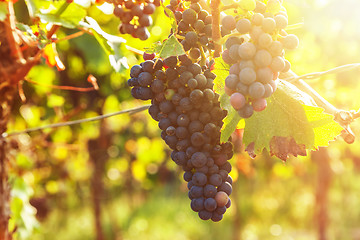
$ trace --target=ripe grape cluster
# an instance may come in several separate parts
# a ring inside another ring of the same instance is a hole
[[[168,8],[173,11],[177,22],[178,28],[178,35],[182,37],[179,39],[183,46],[184,50],[188,53],[191,58],[196,60],[200,58],[201,54],[207,51],[210,51],[215,47],[211,40],[212,32],[212,17],[206,10],[202,9],[201,5],[199,4],[199,0],[191,0],[189,7],[184,10],[183,5],[176,5],[178,0],[171,0]]]
[[[192,210],[198,213],[199,217],[204,220],[220,221],[227,209],[231,204],[229,197],[232,191],[232,179],[229,175],[231,164],[227,161],[233,156],[233,147],[231,142],[220,143],[220,130],[227,112],[221,109],[219,101],[219,95],[213,91],[215,74],[205,67],[203,68],[198,64],[193,62],[186,54],[178,57],[174,56],[163,59],[146,60],[139,65],[132,66],[130,73],[131,77],[128,81],[128,85],[132,87],[131,94],[138,99],[147,100],[151,99],[152,104],[149,109],[150,116],[158,122],[158,126],[162,130],[161,137],[172,150],[171,159],[185,171],[183,177],[188,183],[189,195]]]
[[[119,32],[122,34],[131,34],[134,38],[138,38],[142,40],[145,40],[149,38],[150,34],[146,27],[151,26],[153,21],[151,15],[155,12],[156,8],[161,5],[160,0],[107,0],[114,5],[114,15],[120,19],[121,23],[119,26]]]
[[[268,0],[267,5],[260,1],[256,1],[256,7],[254,4],[253,12],[238,17],[230,15],[225,16],[222,20],[222,26],[227,32],[236,34],[230,35],[225,44],[226,49],[222,55],[223,61],[231,65],[229,74],[225,80],[225,91],[230,97],[231,104],[241,117],[248,118],[252,116],[255,111],[261,111],[265,109],[267,105],[266,99],[273,94],[277,87],[277,79],[280,72],[287,72],[290,68],[290,63],[284,57],[284,49],[294,49],[298,46],[299,42],[298,38],[292,34],[288,34],[285,30],[288,24],[288,18],[286,12],[281,6],[281,0]]]

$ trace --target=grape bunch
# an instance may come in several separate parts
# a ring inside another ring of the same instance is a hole
[[[201,55],[208,51],[214,50],[214,45],[211,40],[212,32],[212,18],[206,10],[202,9],[201,5],[199,4],[199,0],[191,0],[189,7],[184,10],[184,6],[181,2],[177,5],[177,0],[171,0],[168,8],[173,11],[177,22],[178,28],[178,35],[181,36],[180,41],[184,49],[192,59],[196,60],[200,58]]]
[[[185,171],[183,177],[188,183],[188,195],[191,200],[191,209],[198,213],[199,217],[204,220],[220,221],[227,209],[231,204],[229,197],[232,191],[232,178],[228,175],[232,167],[228,161],[233,155],[233,147],[231,142],[220,143],[220,130],[223,124],[222,120],[228,113],[220,108],[219,95],[213,91],[214,81],[216,75],[207,68],[195,63],[185,54],[178,57],[173,56],[163,59],[154,59],[145,61],[131,68],[128,84],[132,88],[131,92],[133,97],[143,100],[151,100],[152,104],[149,109],[149,113],[154,120],[158,121],[158,126],[162,130],[161,137],[172,150],[171,159]],[[148,60],[150,55],[145,55]]]
[[[299,42],[298,38],[292,34],[288,34],[285,30],[288,24],[288,18],[280,0],[270,0],[265,4],[259,0],[248,10],[247,14],[237,16],[227,15],[222,20],[222,27],[228,32],[236,33],[229,36],[224,44],[226,48],[222,55],[223,61],[230,65],[229,74],[225,80],[225,91],[230,97],[230,102],[233,108],[238,111],[239,115],[243,118],[248,118],[252,116],[255,111],[261,111],[265,109],[267,105],[266,99],[273,94],[277,87],[277,79],[280,72],[287,72],[290,68],[290,63],[284,57],[284,49],[292,50],[298,46]],[[254,2],[253,0],[247,2]]]
[[[107,0],[114,5],[114,10],[113,14],[120,19],[121,23],[119,26],[119,32],[122,34],[131,34],[134,38],[138,38],[142,40],[145,40],[149,38],[150,34],[147,28],[152,25],[153,21],[151,16],[155,11],[161,4],[160,0]]]

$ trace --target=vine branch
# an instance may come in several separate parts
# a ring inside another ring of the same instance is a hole
[[[353,110],[349,111],[343,110],[337,108],[325,99],[318,93],[308,84],[292,71],[290,70],[289,72],[281,74],[281,79],[289,81],[289,79],[296,79],[296,82],[292,81],[294,85],[298,87],[298,88],[311,96],[315,101],[318,106],[324,108],[325,112],[334,116],[334,120],[340,124],[344,129],[342,136],[345,141],[349,144],[352,144],[355,140],[355,135],[351,129],[350,125],[355,119],[360,117],[360,113]],[[318,74],[324,74],[333,73],[336,71],[345,71],[343,70],[350,67],[339,66],[341,67],[336,68],[337,70],[331,69],[333,70],[326,71]],[[306,74],[309,76],[313,74]]]
[[[8,133],[3,133],[0,137],[0,139],[22,134],[37,131],[43,130],[44,129],[61,127],[65,126],[69,126],[78,124],[88,122],[96,121],[114,116],[129,113],[127,114],[132,114],[140,112],[145,110],[149,108],[150,106],[151,105],[146,105],[140,107],[124,110],[112,113],[101,115],[95,117],[76,120],[59,123],[51,124],[33,128],[29,128],[21,131],[16,131]]]
[[[220,0],[211,0],[210,7],[211,7],[212,21],[212,37],[214,44],[215,49],[214,53],[214,57],[220,57],[220,53],[222,52],[222,45],[220,44],[219,43],[221,39],[220,20]]]
[[[346,71],[360,67],[360,63],[355,63],[351,64],[348,64],[337,67],[326,71],[318,72],[311,73],[299,76],[298,76],[295,74],[283,79],[284,80],[292,83],[293,82],[294,82],[301,79],[304,80],[320,78],[322,76],[329,74],[339,73],[345,71]]]

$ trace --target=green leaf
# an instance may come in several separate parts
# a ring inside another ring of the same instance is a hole
[[[213,73],[216,74],[216,77],[214,81],[214,91],[221,95],[225,93],[224,88],[225,84],[225,80],[226,78],[229,74],[229,70],[230,66],[224,62],[222,58],[219,58],[221,57],[215,59],[215,63]],[[225,107],[222,105],[223,109]],[[221,101],[221,104],[224,104],[222,103]]]
[[[239,115],[235,109],[231,108],[224,120],[224,126],[221,132],[221,136],[220,139],[221,143],[228,141],[228,140],[231,135],[236,129],[237,126],[239,122],[242,118]]]
[[[111,65],[114,69],[116,72],[120,72],[123,68],[128,69],[129,67],[127,62],[127,58],[122,53],[126,51],[123,44],[127,41],[126,40],[120,37],[109,34],[103,31],[99,25],[96,21],[96,20],[90,17],[86,17],[86,21],[91,25],[87,26],[91,28],[95,31],[94,35],[96,39],[105,52],[109,57],[109,60]]]
[[[85,9],[76,4],[71,4],[67,6],[67,7],[62,13],[58,14],[57,13],[58,10],[62,8],[63,5],[60,5],[58,9],[56,9],[49,11],[42,11],[42,13],[37,13],[36,15],[42,19],[43,21],[51,23],[62,26],[68,28],[76,28],[81,20],[85,17],[87,13]]]
[[[8,13],[7,3],[5,2],[0,2],[0,21],[4,21]]]
[[[158,53],[161,58],[166,58],[170,56],[178,56],[184,54],[185,54],[185,52],[182,45],[173,34],[171,37],[164,41]]]
[[[296,143],[305,145],[306,149],[314,150],[321,146],[327,146],[329,141],[333,140],[342,130],[341,126],[333,120],[333,116],[323,113],[323,109],[318,107],[313,106],[313,101],[311,97],[297,89],[296,87],[289,83],[281,81],[276,92],[268,99],[268,106],[264,111],[255,113],[251,118],[245,120],[244,142],[247,146],[253,142],[255,153],[260,153],[264,149],[270,150],[270,142],[273,137],[290,137],[294,139]]]

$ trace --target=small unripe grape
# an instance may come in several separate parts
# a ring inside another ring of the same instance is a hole
[[[249,60],[253,58],[255,56],[256,52],[256,47],[253,43],[247,42],[245,43],[244,43],[238,48],[239,54],[240,57],[245,60]]]
[[[256,82],[252,83],[249,87],[249,94],[251,98],[258,99],[263,97],[265,92],[265,89],[262,83]]]
[[[255,13],[252,17],[251,19],[251,23],[256,26],[258,26],[262,25],[262,22],[264,18],[263,14],[259,13]]]
[[[270,33],[274,31],[276,27],[276,23],[274,19],[272,18],[264,18],[264,19],[262,23],[262,28],[264,32]]]
[[[234,74],[232,74],[228,75],[225,79],[225,86],[231,89],[235,89],[237,84],[239,80],[238,76]]]
[[[273,41],[270,46],[268,50],[269,50],[270,54],[274,57],[276,56],[280,56],[281,55],[283,50],[283,46],[281,42],[277,41]]]
[[[196,11],[190,8],[185,10],[184,11],[182,17],[184,22],[188,24],[192,24],[197,20],[197,16]]]
[[[264,33],[260,35],[258,41],[259,46],[263,48],[266,48],[270,46],[272,42],[272,38],[270,34],[266,33]]]
[[[287,17],[286,17],[282,15],[276,15],[274,18],[274,19],[276,23],[276,28],[279,29],[284,29],[286,28],[288,24],[288,20]]]
[[[296,35],[292,34],[287,35],[286,37],[282,39],[282,42],[283,46],[287,49],[292,50],[297,48],[299,44],[299,40]]]
[[[253,114],[254,111],[252,106],[248,104],[246,104],[243,108],[238,111],[239,116],[243,118],[250,118]]]
[[[273,93],[273,89],[271,85],[269,84],[264,84],[265,91],[264,96],[264,98],[266,98],[270,97]]]
[[[283,70],[281,71],[284,72],[288,72],[289,71],[291,67],[291,63],[287,60],[285,60],[285,66]]]
[[[257,99],[252,102],[252,104],[254,111],[255,111],[259,112],[264,110],[267,106],[267,102],[266,99],[262,98],[258,99]]]
[[[231,30],[235,29],[236,25],[236,21],[234,17],[235,16],[228,15],[226,16],[222,19],[222,26],[226,29],[231,31]]]
[[[274,72],[278,72],[282,71],[285,67],[285,62],[283,58],[284,57],[277,56],[273,58],[271,63],[270,67]]]
[[[255,28],[254,26],[250,32],[250,37],[255,41],[257,41],[261,34],[264,32],[261,27],[255,26]]]
[[[247,19],[243,18],[243,19],[238,20],[236,24],[236,29],[240,34],[244,34],[248,33],[251,29],[251,22]]]
[[[251,68],[246,68],[242,69],[239,75],[240,81],[241,82],[244,84],[249,85],[256,81],[256,72]]]
[[[259,67],[266,67],[270,65],[272,60],[272,56],[271,55],[268,51],[264,50],[258,50],[254,58],[254,63]]]
[[[265,83],[269,83],[272,79],[273,81],[273,73],[270,68],[265,67],[267,68],[262,68],[258,69],[256,73],[257,75],[257,81],[258,81],[265,84]]]
[[[232,94],[230,98],[230,102],[232,106],[235,110],[239,110],[243,107],[245,106],[246,100],[244,96],[240,93],[236,93]]]

